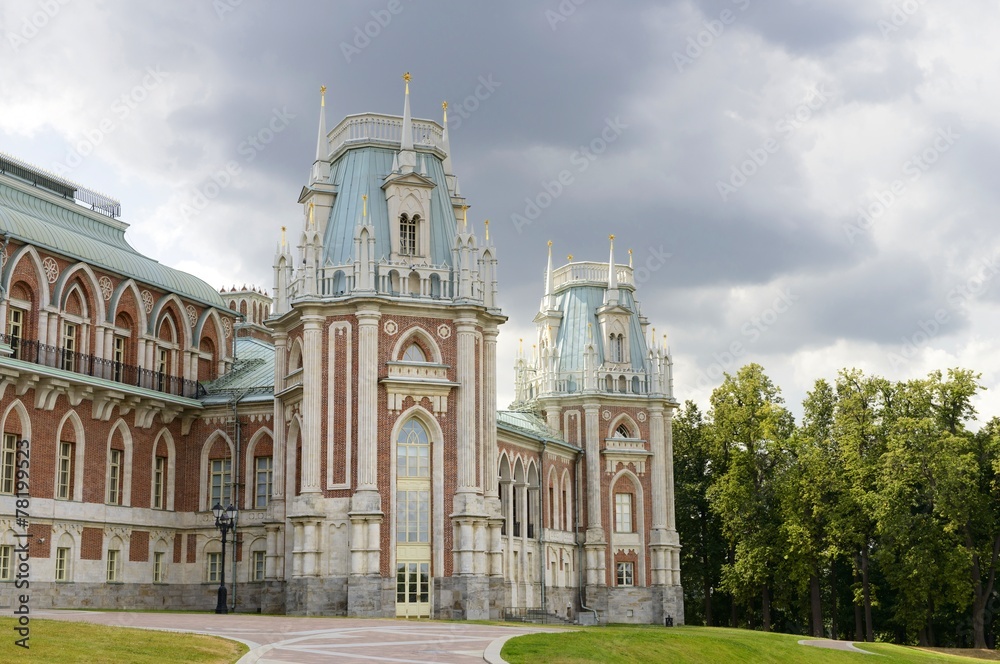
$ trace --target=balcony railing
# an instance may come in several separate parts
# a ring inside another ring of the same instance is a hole
[[[128,385],[188,398],[198,398],[207,394],[204,388],[199,382],[127,364],[76,352],[30,340],[2,334],[0,338],[13,349],[12,357],[22,361],[104,379]]]

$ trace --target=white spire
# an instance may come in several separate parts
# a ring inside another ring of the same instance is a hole
[[[409,95],[409,82],[411,79],[409,72],[406,72],[403,77],[405,84],[404,109],[401,145],[401,150],[413,150],[412,125]]]
[[[317,182],[325,179],[322,173],[321,163],[325,161],[328,156],[327,143],[326,144],[327,135],[325,117],[325,99],[326,85],[320,86],[321,98],[321,103],[316,153],[311,180],[313,182]]]
[[[615,235],[609,235],[610,245],[609,271],[608,286],[608,290],[617,290],[617,278],[614,254],[614,243]]]
[[[319,121],[318,139],[317,143],[316,160],[323,160],[328,156],[325,144],[326,140],[325,103],[325,99],[326,85],[320,87],[321,95],[321,105]]]
[[[443,164],[445,174],[449,175],[453,174],[453,168],[450,153],[450,147],[447,110],[448,106],[447,101],[442,102],[443,116],[443,123],[442,146],[445,153]],[[457,191],[457,182],[456,189]]]
[[[547,244],[548,248],[547,266],[546,275],[546,296],[552,293],[553,276],[552,249],[553,243],[550,239]]]

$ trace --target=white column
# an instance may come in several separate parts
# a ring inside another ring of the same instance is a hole
[[[485,448],[485,494],[489,497],[498,497],[498,472],[497,465],[499,457],[496,433],[496,358],[497,328],[488,328],[483,331],[484,351],[482,378],[484,382],[483,425],[483,444]]]
[[[362,309],[356,313],[359,327],[358,401],[358,491],[377,491],[377,426],[378,334],[378,323],[381,316],[377,309]]]
[[[302,317],[304,323],[303,346],[303,369],[302,426],[301,493],[320,493],[320,470],[322,407],[322,324],[325,317],[315,314],[309,314]]]
[[[601,472],[599,438],[599,405],[588,404],[584,407],[585,415],[586,484],[588,513],[587,525],[589,530],[594,532],[599,538],[603,539],[603,528],[601,518]]]
[[[457,380],[459,384],[458,393],[457,431],[458,435],[457,454],[457,493],[475,493],[477,488],[476,465],[476,425],[475,408],[476,386],[475,361],[475,320],[464,318],[456,320],[458,349]]]
[[[652,455],[651,467],[652,479],[652,526],[654,530],[667,528],[667,511],[668,499],[665,457],[666,451],[664,436],[664,422],[662,409],[658,407],[650,407],[650,444]]]

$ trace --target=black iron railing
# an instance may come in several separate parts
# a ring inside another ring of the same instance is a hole
[[[114,381],[120,383],[189,398],[198,398],[206,394],[203,386],[198,382],[127,364],[76,352],[30,340],[2,334],[0,338],[13,349],[12,357],[23,361]]]

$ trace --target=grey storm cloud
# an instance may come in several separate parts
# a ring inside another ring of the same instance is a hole
[[[637,294],[651,323],[670,331],[673,348],[700,366],[741,333],[743,324],[785,288],[799,298],[751,349],[790,365],[798,353],[839,343],[892,347],[941,306],[950,307],[951,321],[936,339],[953,344],[982,329],[1000,295],[990,279],[974,296],[949,304],[949,292],[977,275],[977,263],[994,255],[998,197],[994,171],[1000,126],[990,111],[999,101],[983,77],[997,70],[997,49],[968,36],[999,22],[997,7],[978,1],[965,11],[936,9],[925,2],[888,34],[879,21],[892,20],[893,2],[715,0],[611,3],[592,0],[487,3],[378,0],[352,3],[217,0],[213,2],[67,4],[38,35],[15,49],[6,36],[0,140],[22,148],[18,155],[43,165],[57,162],[94,127],[109,106],[153,65],[170,74],[72,176],[95,180],[122,198],[130,232],[155,258],[217,281],[271,287],[271,259],[282,225],[294,245],[303,214],[296,200],[315,153],[320,84],[327,85],[327,127],[356,112],[402,113],[402,72],[410,70],[413,115],[441,120],[441,101],[448,100],[453,161],[477,228],[487,217],[500,254],[501,302],[515,329],[528,329],[541,293],[547,239],[555,241],[555,259],[607,260],[608,234],[614,232],[619,263],[631,247],[637,267],[656,264]],[[932,145],[936,130],[951,125],[964,136],[916,180],[900,174],[908,158]],[[906,185],[874,223],[853,235],[844,231],[897,178]],[[0,35],[14,35],[37,7],[27,0],[8,4],[0,14]],[[207,191],[214,194],[195,215],[189,206]],[[60,112],[47,100],[62,91]]]

